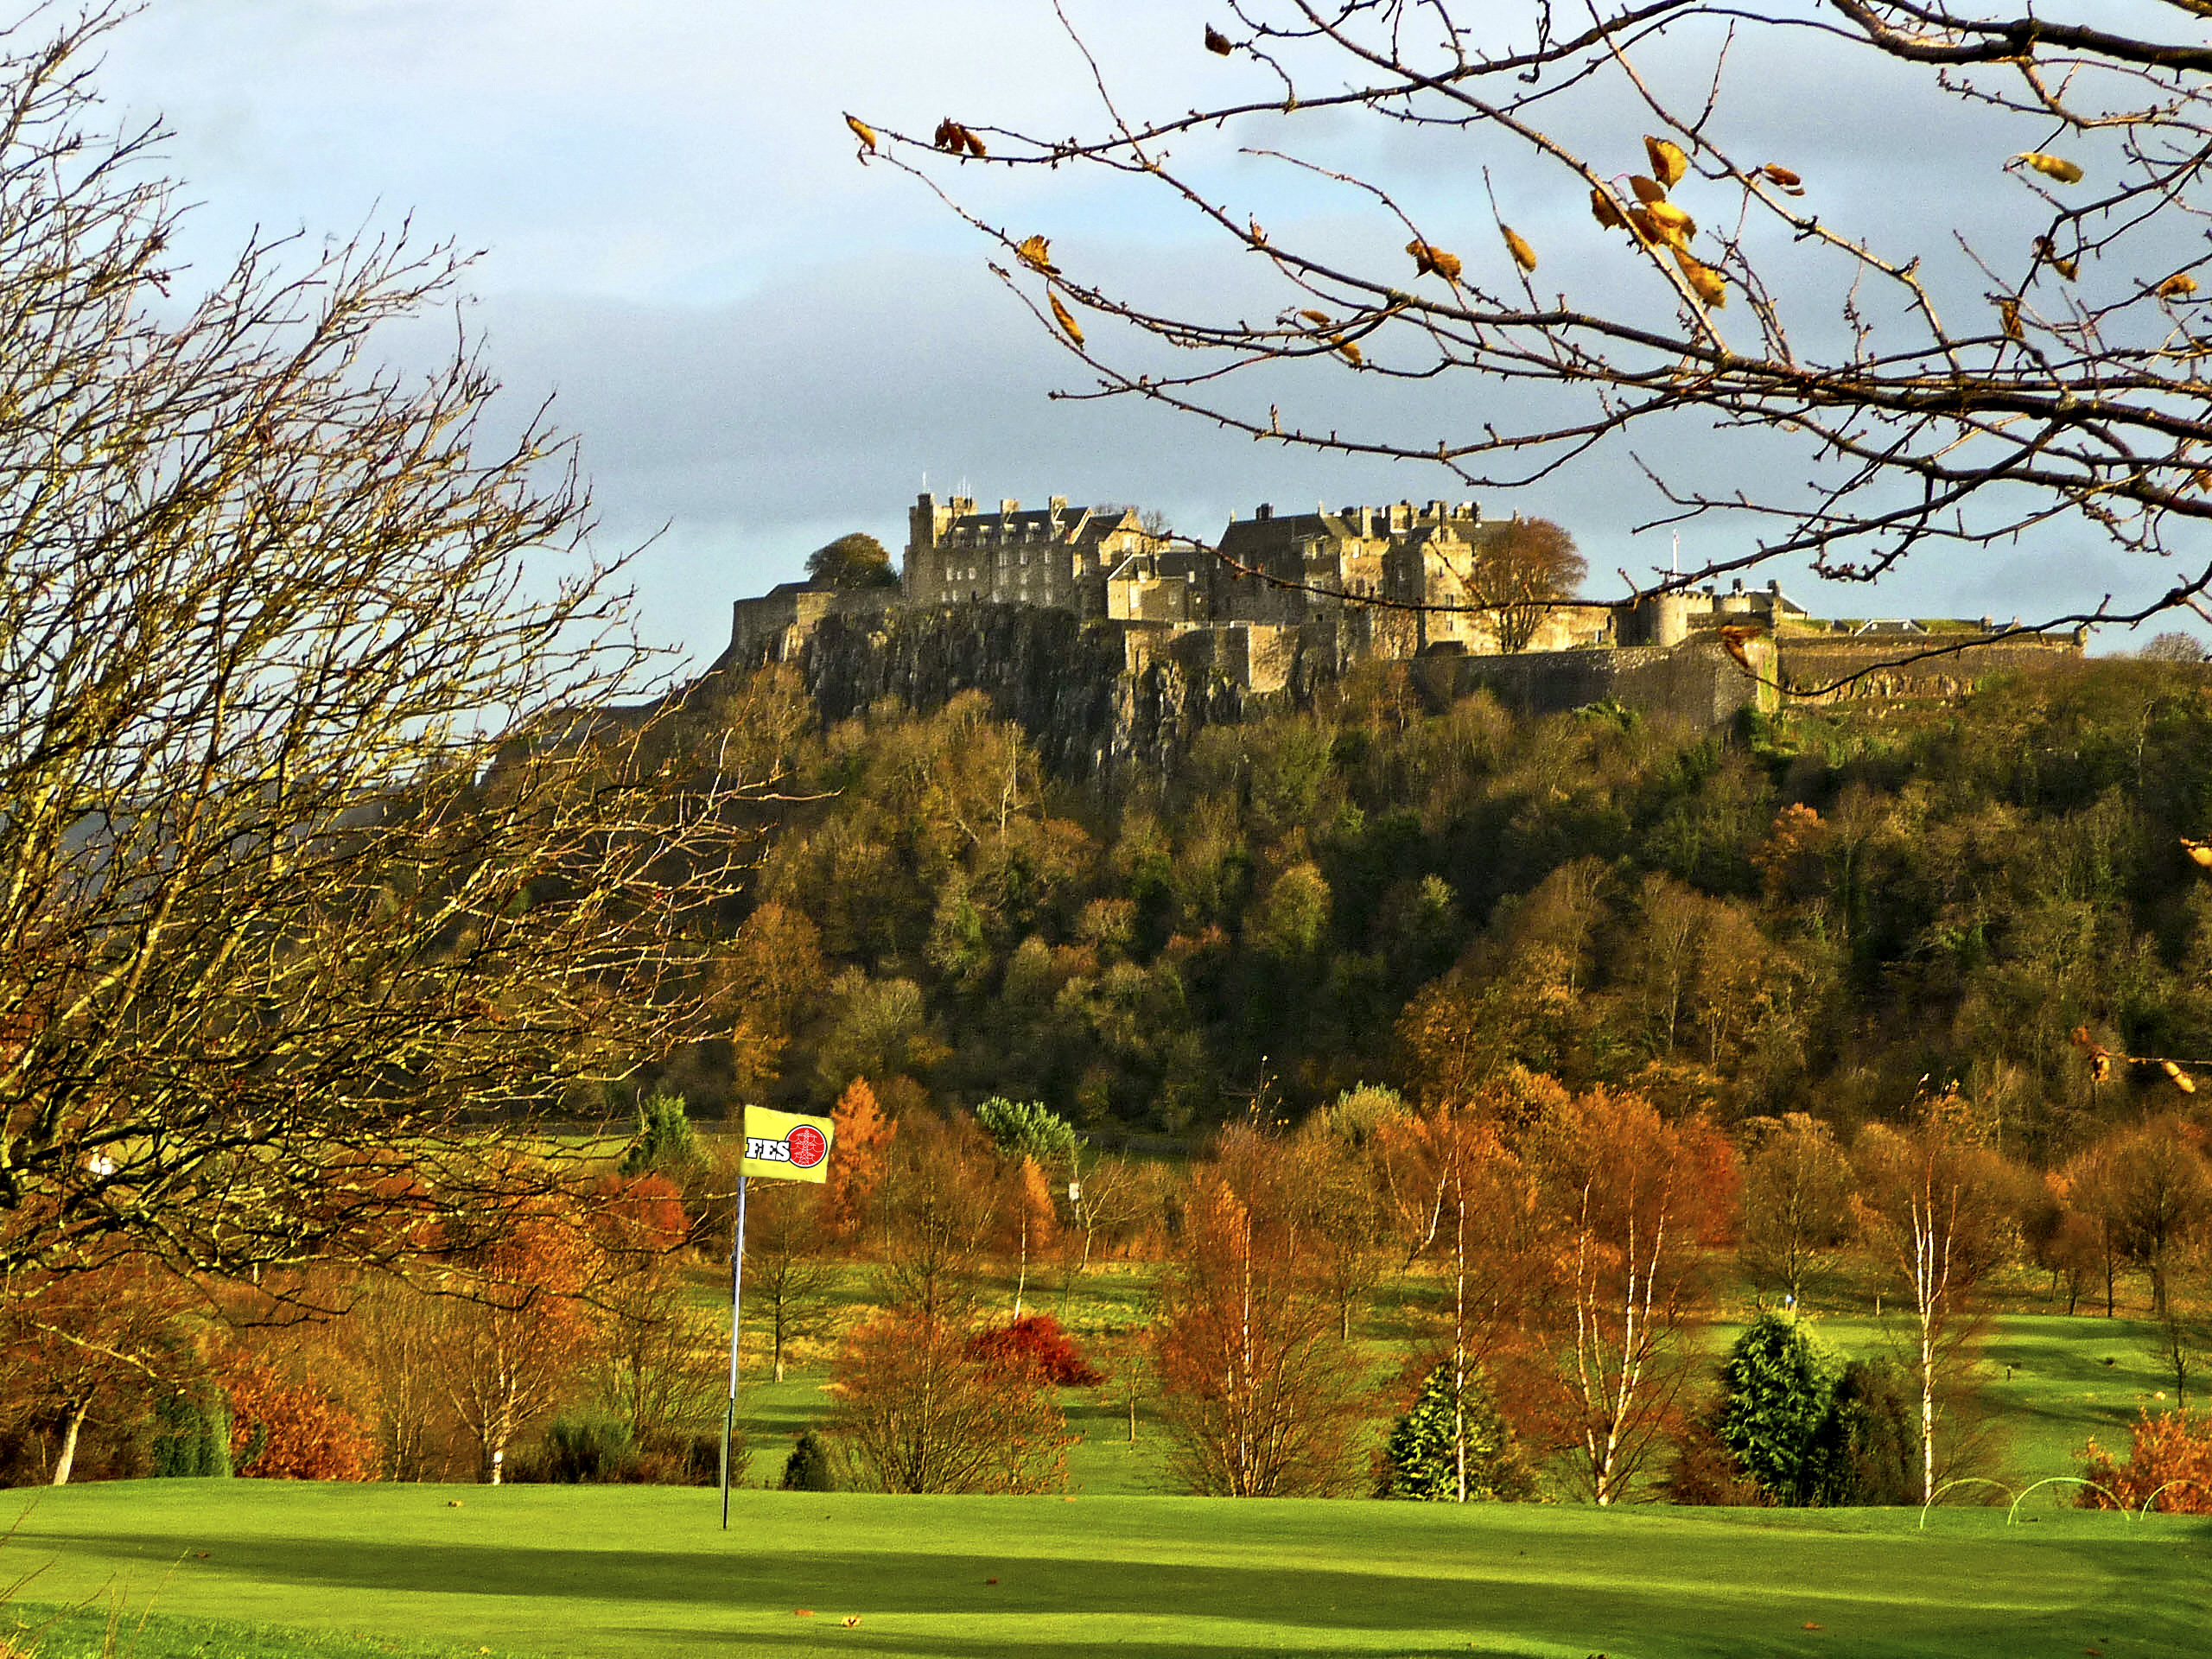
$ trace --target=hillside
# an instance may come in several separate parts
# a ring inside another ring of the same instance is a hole
[[[1704,1103],[1720,1122],[1806,1109],[1846,1126],[1901,1109],[1923,1077],[1959,1084],[2012,1152],[2050,1157],[2150,1098],[2181,1103],[2156,1068],[2125,1066],[2099,1088],[2069,1039],[2077,1026],[2124,1055],[2212,1055],[2211,897],[2177,842],[2212,821],[2212,704],[2201,669],[2104,660],[1995,681],[1961,700],[1835,706],[1709,734],[1600,705],[1567,715],[1516,717],[1479,692],[1439,709],[1393,665],[1362,670],[1317,708],[1202,731],[1182,762],[1107,794],[1052,774],[1029,741],[969,695],[926,716],[878,708],[823,730],[787,670],[767,670],[702,721],[739,721],[747,742],[780,747],[789,777],[748,900],[709,948],[733,1033],[683,1054],[658,1077],[708,1117],[742,1097],[824,1106],[855,1076],[947,1106],[998,1094],[1044,1100],[1095,1133],[1185,1136],[1253,1106],[1290,1117],[1363,1080],[1421,1094],[1463,1090],[1516,1063],[1581,1084],[1632,1082],[1674,1109]]]

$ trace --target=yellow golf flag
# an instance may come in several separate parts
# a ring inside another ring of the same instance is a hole
[[[746,1141],[741,1172],[747,1177],[824,1183],[835,1129],[830,1118],[796,1116],[747,1104],[742,1112]]]

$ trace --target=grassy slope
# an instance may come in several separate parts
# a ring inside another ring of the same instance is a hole
[[[740,1493],[731,1534],[716,1532],[711,1493],[663,1489],[460,1489],[466,1508],[446,1506],[456,1489],[164,1482],[80,1488],[43,1497],[10,1545],[18,1569],[50,1559],[35,1589],[41,1597],[86,1596],[113,1584],[164,1613],[377,1633],[385,1639],[564,1655],[800,1655],[829,1652],[973,1656],[1073,1653],[1483,1653],[1650,1659],[1669,1656],[1896,1655],[2167,1654],[2191,1650],[2211,1619],[2212,1527],[2202,1521],[2051,1513],[2008,1529],[2000,1511],[1938,1511],[1923,1535],[1909,1511],[1819,1515],[1144,1499],[940,1499]]]

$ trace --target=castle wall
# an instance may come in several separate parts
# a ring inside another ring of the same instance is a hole
[[[1819,703],[1859,698],[1923,698],[1963,696],[1992,675],[2040,669],[2082,656],[2084,639],[2076,633],[2036,633],[2002,637],[1994,632],[1838,634],[1792,631],[1782,632],[1777,640],[1780,677],[1794,699]]]
[[[1433,701],[1444,704],[1481,689],[1489,690],[1504,706],[1523,714],[1558,713],[1609,700],[1646,715],[1672,717],[1701,729],[1728,724],[1741,710],[1774,702],[1770,658],[1754,641],[1751,672],[1740,666],[1709,639],[1672,647],[1631,646],[1493,656],[1432,655],[1412,665],[1416,681]]]

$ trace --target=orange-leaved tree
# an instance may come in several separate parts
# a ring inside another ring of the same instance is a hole
[[[313,1381],[287,1377],[265,1360],[240,1353],[222,1366],[221,1379],[231,1408],[230,1445],[232,1466],[238,1475],[249,1478],[365,1481],[375,1473],[377,1447],[374,1435],[353,1410]]]
[[[874,1091],[865,1078],[855,1078],[845,1088],[833,1108],[834,1150],[825,1182],[823,1222],[831,1236],[854,1243],[864,1239],[878,1219],[877,1205],[885,1161],[898,1130],[898,1122],[883,1113]]]
[[[1529,1319],[1542,1304],[1543,1278],[1550,1260],[1534,1178],[1502,1138],[1515,1102],[1496,1093],[1471,1107],[1436,1104],[1384,1122],[1375,1149],[1389,1191],[1398,1195],[1408,1260],[1425,1257],[1440,1264],[1447,1279],[1443,1332],[1408,1368],[1425,1378],[1440,1365],[1449,1367],[1454,1497],[1463,1503],[1469,1497],[1470,1390],[1477,1378],[1508,1355],[1518,1359]]]
[[[1700,1117],[1667,1122],[1641,1095],[1599,1088],[1578,1096],[1560,1095],[1521,1138],[1553,1239],[1553,1311],[1545,1332],[1554,1348],[1561,1424],[1575,1449],[1576,1472],[1595,1502],[1607,1505],[1623,1497],[1671,1421],[1680,1393],[1700,1357],[1694,1334],[1707,1313],[1708,1258],[1729,1234],[1737,1179],[1732,1151],[1719,1133]]]
[[[1323,1496],[1344,1492],[1353,1478],[1357,1430],[1366,1407],[1359,1356],[1338,1338],[1335,1311],[1308,1258],[1286,1144],[1251,1127],[1224,1131],[1212,1160],[1198,1172],[1189,1197],[1183,1232],[1160,1283],[1154,1349],[1173,1471],[1196,1493],[1243,1497]]]
[[[2118,1465],[2091,1440],[2078,1454],[2083,1478],[2091,1483],[2077,1493],[2077,1506],[2090,1509],[2158,1510],[2176,1514],[2212,1514],[2212,1414],[2193,1417],[2184,1410],[2140,1414],[2133,1427],[2129,1458]]]
[[[584,1294],[602,1273],[599,1250],[582,1219],[550,1209],[507,1222],[497,1235],[454,1252],[432,1281],[440,1300],[421,1310],[430,1328],[426,1357],[475,1451],[479,1480],[496,1481],[510,1445],[527,1426],[567,1397],[599,1338],[598,1318]]]

